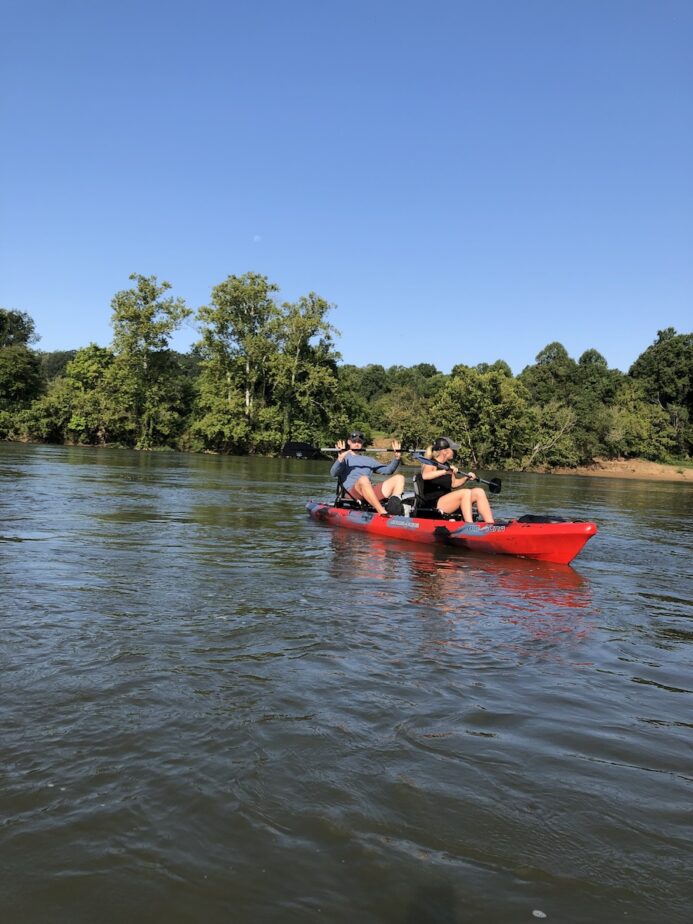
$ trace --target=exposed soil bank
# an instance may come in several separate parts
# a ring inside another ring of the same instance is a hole
[[[574,468],[556,467],[548,470],[551,474],[627,478],[666,481],[687,482],[693,484],[693,467],[684,463],[676,464],[662,464],[639,459],[594,459],[591,465]]]

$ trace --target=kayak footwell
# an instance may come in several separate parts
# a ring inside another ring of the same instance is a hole
[[[362,531],[375,535],[423,543],[444,543],[451,546],[484,553],[509,555],[562,564],[569,564],[597,531],[595,523],[584,521],[567,521],[537,522],[540,518],[527,522],[517,519],[488,524],[477,522],[473,523],[435,518],[380,515],[370,511],[335,506],[331,504],[309,501],[306,509],[314,519],[336,526]]]

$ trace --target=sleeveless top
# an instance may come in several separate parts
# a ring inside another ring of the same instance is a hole
[[[447,473],[443,475],[429,480],[423,480],[423,485],[424,497],[426,500],[435,501],[452,490],[452,474]]]

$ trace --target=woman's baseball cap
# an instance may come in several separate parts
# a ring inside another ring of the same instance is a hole
[[[440,451],[448,448],[454,451],[458,451],[460,447],[457,443],[453,441],[450,437],[442,436],[435,440],[432,447],[434,451]]]

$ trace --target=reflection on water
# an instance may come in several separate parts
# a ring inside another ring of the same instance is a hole
[[[329,528],[306,517],[305,499],[331,497],[326,463],[0,445],[0,578],[4,590],[0,652],[1,765],[0,840],[5,876],[4,917],[11,921],[283,922],[523,921],[539,910],[555,921],[688,922],[690,869],[692,598],[693,512],[690,487],[506,474],[498,514],[531,512],[595,518],[601,530],[571,568],[400,542]]]
[[[358,582],[362,589],[352,592],[352,599],[390,605],[390,588],[381,582],[393,578],[397,584],[400,608],[409,608],[428,623],[429,644],[474,646],[476,637],[478,645],[486,645],[490,625],[496,633],[494,646],[498,652],[506,645],[522,656],[522,639],[536,650],[536,643],[544,642],[544,655],[551,645],[560,646],[560,655],[565,654],[565,643],[578,641],[586,634],[596,618],[588,581],[571,567],[506,557],[487,556],[435,546],[421,546],[355,533],[326,526],[333,555],[330,560],[330,573],[337,582],[345,579]],[[529,655],[533,652],[528,647],[523,654]]]

